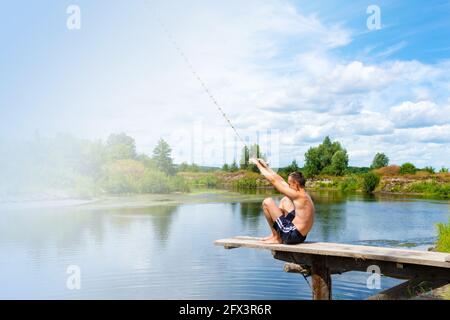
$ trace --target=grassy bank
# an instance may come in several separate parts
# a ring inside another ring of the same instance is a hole
[[[437,224],[438,238],[435,249],[436,251],[450,253],[450,218],[448,224],[441,223]],[[440,289],[437,293],[438,296],[442,299],[446,300],[450,300],[450,285],[448,285]]]
[[[375,171],[374,173],[352,174],[341,176],[320,175],[307,180],[306,187],[310,189],[336,190],[346,192],[366,192],[402,194],[413,194],[446,199],[450,198],[450,173],[438,173],[434,174],[421,172],[414,174],[407,175],[391,174],[385,174]],[[235,172],[226,172],[222,171],[208,172],[182,172],[177,175],[184,179],[188,185],[193,186],[220,187],[242,189],[254,189],[272,187],[260,174],[243,170]]]
[[[222,171],[208,172],[182,172],[177,174],[184,178],[188,185],[195,187],[203,186],[206,187],[216,187],[240,189],[255,189],[259,188],[270,187],[266,180],[258,173],[244,170],[240,170],[235,172],[226,172]]]
[[[441,223],[440,222],[437,226],[438,232],[438,240],[436,244],[436,250],[442,252],[450,252],[450,219],[447,224]]]

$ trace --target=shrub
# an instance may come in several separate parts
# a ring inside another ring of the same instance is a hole
[[[107,164],[103,167],[103,177],[101,185],[103,189],[107,192],[116,194],[127,193],[133,193],[138,192],[139,187],[138,186],[139,182],[138,181],[144,174],[146,169],[143,164],[135,160],[128,159],[126,160],[118,160],[111,162]]]
[[[439,183],[436,181],[420,181],[414,183],[410,185],[408,189],[409,192],[422,193],[426,195],[436,196],[444,198],[450,198],[450,183]]]
[[[115,194],[136,193],[164,193],[176,191],[188,191],[188,186],[183,177],[177,176],[169,176],[162,172],[148,169],[140,162],[133,160],[117,160],[104,166],[103,171],[103,177],[101,181],[101,186],[104,191]]]
[[[368,193],[372,193],[378,185],[380,181],[380,176],[377,174],[373,172],[370,172],[363,175],[362,188],[364,192]]]
[[[354,191],[356,191],[360,186],[360,184],[358,180],[355,176],[347,176],[342,182],[340,186],[340,189],[345,192]]]
[[[246,178],[243,178],[233,181],[232,186],[238,189],[256,189],[258,186],[258,179],[248,177],[244,177]]]
[[[437,224],[438,234],[438,239],[436,245],[436,247],[437,251],[444,252],[450,252],[450,219],[448,224],[441,223]]]
[[[157,171],[153,171],[147,170],[144,174],[142,178],[138,180],[138,193],[165,193],[177,191],[184,192],[190,191],[188,185],[184,179],[180,176],[169,176],[161,172]]]
[[[400,174],[415,174],[417,170],[415,166],[411,163],[404,163],[400,168]]]
[[[217,177],[213,174],[205,174],[204,175],[200,175],[200,176],[195,178],[190,181],[190,184],[200,186],[212,187],[216,187],[219,183],[219,178]]]
[[[442,167],[439,172],[442,173],[448,173],[449,171],[449,169],[444,167]]]
[[[425,171],[429,173],[433,174],[435,173],[435,169],[433,167],[429,166],[428,166],[424,168],[423,167],[423,171]]]

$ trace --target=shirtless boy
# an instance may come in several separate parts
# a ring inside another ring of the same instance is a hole
[[[313,225],[315,208],[312,200],[305,190],[305,179],[301,172],[292,172],[289,176],[287,182],[270,168],[263,159],[250,158],[250,162],[256,165],[264,177],[281,193],[285,195],[278,207],[272,198],[266,198],[262,204],[265,216],[269,224],[272,234],[261,241],[268,243],[273,243],[296,244],[304,242]]]

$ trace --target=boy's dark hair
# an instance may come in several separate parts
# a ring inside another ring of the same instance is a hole
[[[300,172],[295,171],[295,172],[290,173],[289,176],[294,179],[294,180],[298,182],[299,186],[303,188],[305,187],[306,180],[302,173]]]

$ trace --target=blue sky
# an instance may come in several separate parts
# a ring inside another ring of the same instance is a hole
[[[111,132],[125,132],[135,137],[140,151],[149,153],[157,140],[163,136],[172,145],[176,162],[194,161],[207,165],[219,165],[235,156],[233,135],[156,21],[155,15],[161,19],[237,128],[251,142],[271,129],[274,162],[283,165],[295,158],[302,164],[304,152],[328,135],[342,142],[348,151],[352,165],[368,165],[376,152],[386,152],[393,163],[412,161],[418,165],[449,166],[450,142],[450,1],[294,1],[278,0],[220,1],[193,0],[188,5],[180,1],[42,1],[36,2],[16,1],[3,4],[0,13],[0,133],[3,138],[32,138],[36,132],[45,135],[68,133],[81,137],[105,139]],[[66,7],[77,4],[81,11],[81,30],[68,30]],[[381,12],[381,30],[367,30],[368,5],[379,5]]]

